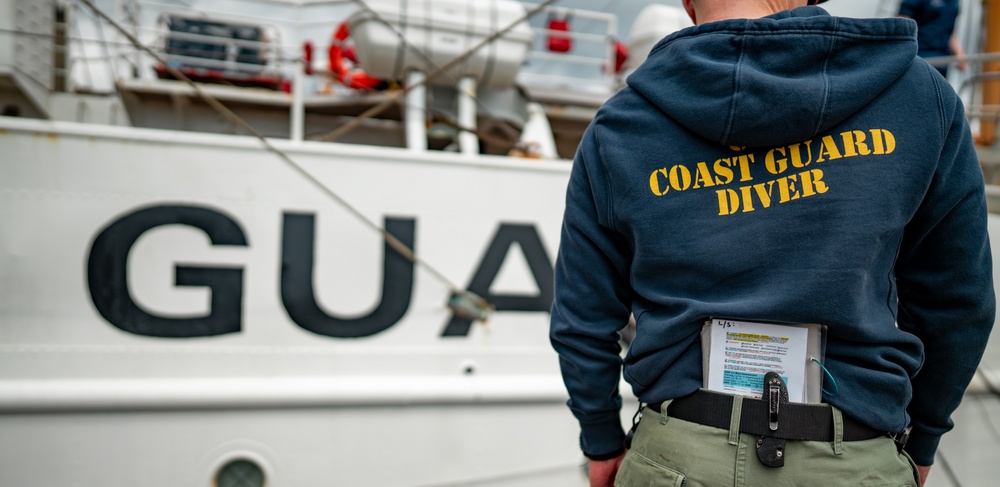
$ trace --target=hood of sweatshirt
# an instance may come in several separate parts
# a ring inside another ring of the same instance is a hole
[[[627,80],[629,86],[681,125],[707,139],[726,145],[755,147],[780,145],[808,139],[836,125],[858,111],[898,78],[910,66],[917,51],[915,22],[897,18],[863,20],[833,17],[820,7],[802,7],[759,19],[740,19],[709,23],[680,31],[660,41],[652,50],[648,58]]]

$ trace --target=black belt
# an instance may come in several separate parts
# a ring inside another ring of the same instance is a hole
[[[780,405],[778,429],[772,431],[769,426],[768,415],[768,406],[767,401],[745,398],[742,403],[739,428],[741,432],[762,436],[793,440],[820,441],[834,441],[834,430],[832,409],[827,405],[813,405],[790,403],[784,403]],[[668,406],[667,412],[668,416],[691,422],[723,429],[730,429],[734,396],[730,395],[700,390],[692,394],[672,401]],[[843,441],[858,441],[891,436],[888,432],[877,430],[843,415]],[[657,411],[661,410],[662,402],[646,405]]]

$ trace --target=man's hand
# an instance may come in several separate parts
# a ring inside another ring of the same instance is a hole
[[[625,454],[623,454],[615,458],[607,460],[589,460],[589,477],[590,487],[613,487],[615,478]]]
[[[968,64],[965,58],[966,54],[959,41],[957,37],[953,35],[949,41],[949,47],[951,50],[953,55],[959,58],[955,65],[956,69],[963,71],[967,68]]]
[[[925,483],[931,468],[930,466],[922,466],[918,465],[916,466],[919,476],[920,486],[922,487]]]

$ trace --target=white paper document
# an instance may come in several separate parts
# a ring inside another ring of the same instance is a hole
[[[810,364],[810,328],[803,326],[750,322],[722,319],[713,319],[705,325],[707,329],[703,331],[703,340],[708,339],[708,346],[702,348],[709,353],[706,359],[706,388],[714,391],[760,398],[763,393],[764,374],[769,371],[776,371],[787,384],[790,402],[806,402],[810,395],[807,391],[807,369]]]

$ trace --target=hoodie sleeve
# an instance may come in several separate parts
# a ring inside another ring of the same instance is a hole
[[[555,296],[551,316],[550,339],[559,356],[562,375],[570,397],[568,405],[581,426],[581,448],[587,457],[596,460],[613,458],[622,452],[624,435],[620,418],[621,399],[618,387],[621,375],[621,362],[618,331],[628,323],[630,292],[628,274],[631,252],[625,240],[612,227],[613,214],[609,184],[600,156],[599,145],[595,135],[596,128],[592,126],[584,136],[575,159],[569,183],[559,251],[555,269]]]
[[[924,345],[924,360],[922,368],[912,380],[913,397],[907,409],[913,427],[906,450],[918,465],[931,465],[941,436],[954,426],[950,416],[958,406],[983,354],[994,321],[995,303],[983,176],[977,158],[961,101],[947,89],[943,114],[944,140],[936,172],[921,205],[906,228],[896,268],[899,309],[897,321],[900,329],[916,335]]]

